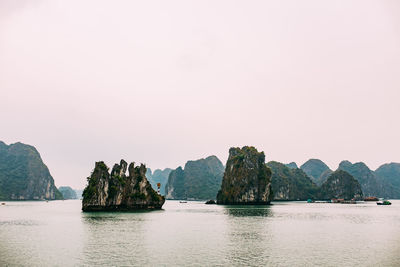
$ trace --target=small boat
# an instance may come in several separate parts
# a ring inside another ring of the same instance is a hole
[[[393,203],[389,202],[391,201],[385,200],[382,202],[377,202],[377,205],[390,205]]]
[[[180,203],[187,203],[187,201],[180,201]]]
[[[2,204],[1,202],[1,205],[5,205],[7,204],[3,202]]]

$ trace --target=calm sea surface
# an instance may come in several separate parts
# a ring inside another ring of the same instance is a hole
[[[228,206],[206,205],[201,202],[189,202],[185,204],[168,200],[161,211],[130,213],[81,213],[81,200],[68,201],[36,202],[6,202],[5,206],[0,206],[0,266],[80,266],[84,265],[107,266],[211,266],[219,265],[228,266],[375,266],[400,266],[400,200],[392,201],[393,206],[377,206],[374,202],[354,205],[344,204],[309,204],[302,202],[279,202],[267,207],[259,206]]]

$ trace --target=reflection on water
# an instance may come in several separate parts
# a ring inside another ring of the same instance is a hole
[[[226,219],[226,226],[227,230],[226,235],[228,239],[227,244],[228,251],[225,256],[225,260],[231,265],[248,265],[251,258],[251,265],[261,266],[265,265],[270,253],[269,246],[270,232],[268,226],[269,221],[265,217],[271,216],[271,207],[258,205],[254,206],[249,205],[243,206],[238,206],[224,206],[225,212],[228,216]]]
[[[145,219],[146,213],[107,213],[98,212],[94,213],[81,213],[83,220],[85,232],[84,248],[83,253],[84,257],[83,262],[89,265],[119,265],[144,265],[148,256],[147,251],[142,248],[140,241],[144,239],[144,235]],[[139,257],[136,255],[142,255]]]
[[[243,206],[241,205],[235,206],[237,205],[231,205],[229,206],[224,206],[225,209],[227,214],[233,216],[242,217],[255,216],[259,216],[266,217],[271,215],[271,210],[270,206],[250,205]]]
[[[229,266],[311,266],[400,266],[400,201],[394,200],[391,207],[381,207],[371,203],[352,205],[307,203],[301,202],[280,202],[270,206],[229,206],[209,205],[199,202],[178,203],[180,201],[167,201],[162,211],[112,213],[108,212],[82,213],[80,201],[27,202],[12,202],[0,207],[0,266],[79,266],[83,265],[108,266],[112,265],[131,266],[192,266],[216,265]]]

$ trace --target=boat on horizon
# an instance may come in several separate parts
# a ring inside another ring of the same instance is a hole
[[[377,205],[389,205],[393,204],[390,202],[391,201],[385,200],[381,202],[377,202]]]

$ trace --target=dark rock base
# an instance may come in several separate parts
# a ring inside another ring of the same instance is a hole
[[[107,212],[111,211],[113,212],[117,211],[126,212],[135,211],[154,210],[161,210],[162,206],[163,205],[156,205],[158,206],[152,205],[139,205],[129,206],[121,205],[117,206],[113,205],[114,206],[91,206],[83,207],[82,210],[84,212]]]
[[[267,202],[224,202],[226,203],[217,202],[218,205],[271,205],[271,202],[269,201]]]

